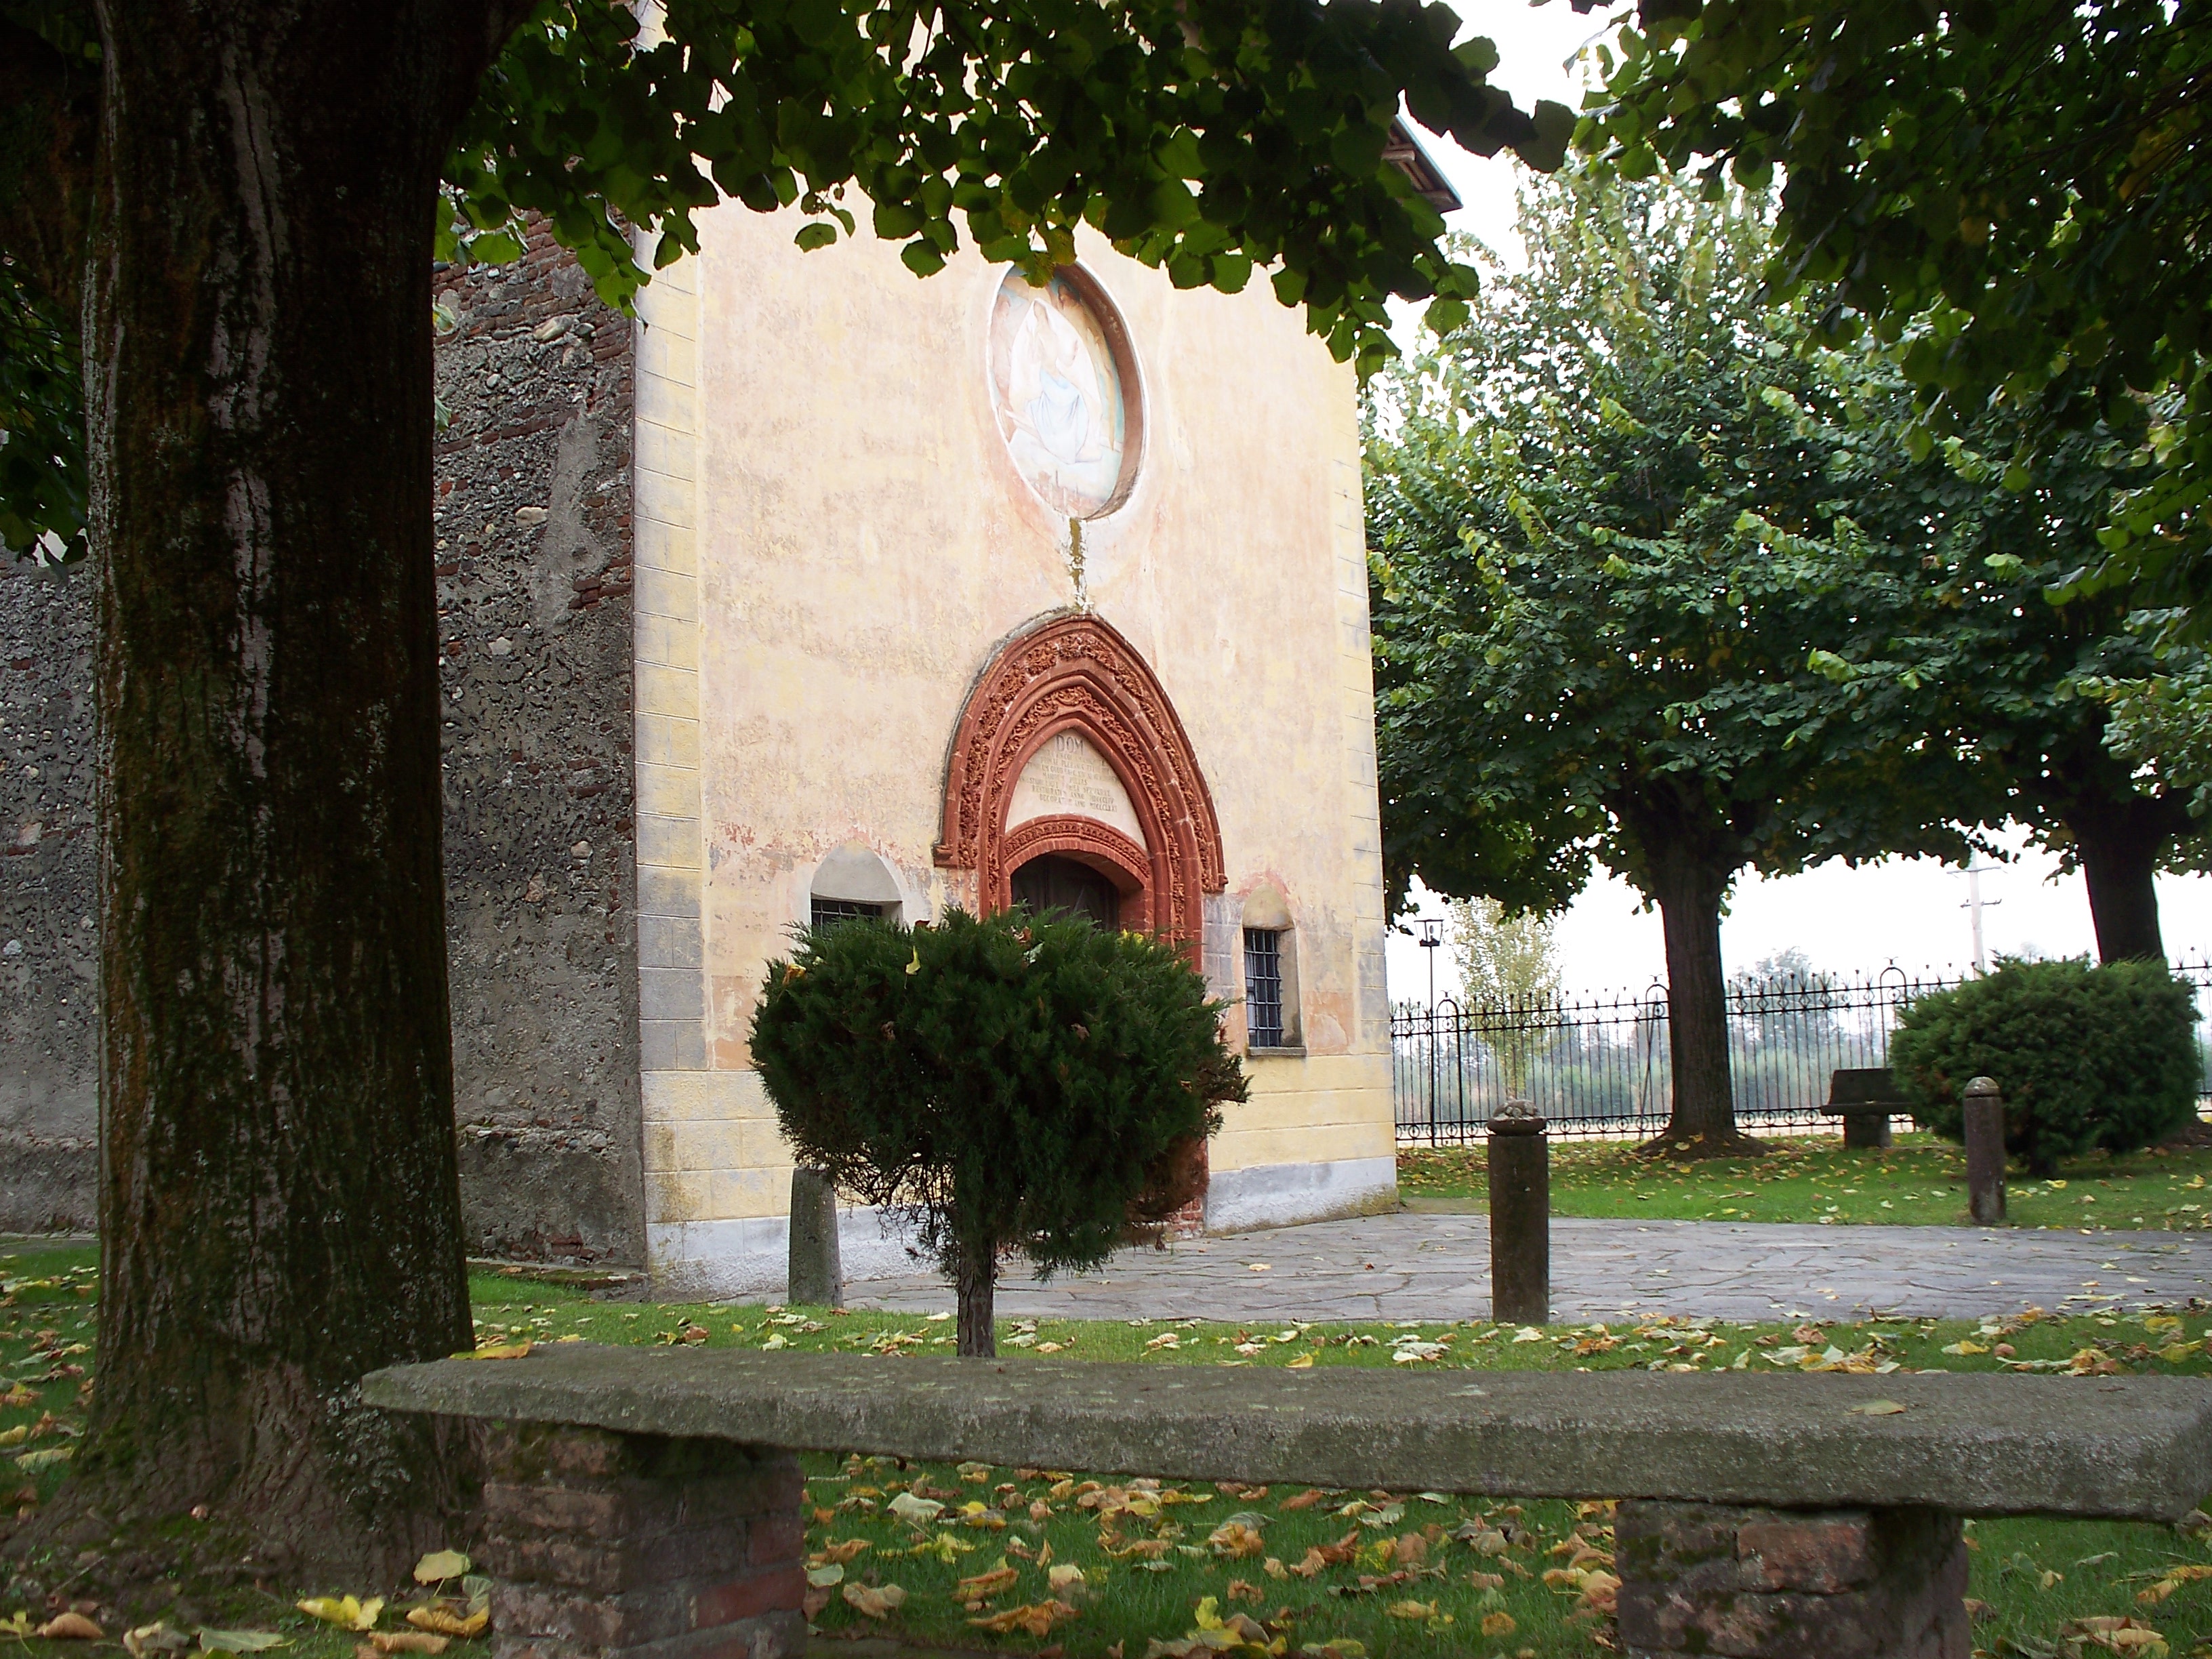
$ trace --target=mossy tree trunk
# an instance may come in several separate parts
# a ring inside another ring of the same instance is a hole
[[[1684,822],[1682,811],[1663,810],[1638,836],[1649,852],[1636,880],[1661,911],[1667,969],[1671,1097],[1668,1124],[1646,1149],[1674,1157],[1696,1158],[1756,1154],[1758,1144],[1738,1130],[1734,1115],[1726,986],[1719,932],[1722,905],[1744,853],[1735,839],[1719,827]]]
[[[60,1516],[156,1519],[208,1502],[238,1524],[270,1559],[382,1574],[447,1530],[443,1516],[466,1496],[467,1462],[433,1425],[366,1411],[357,1380],[376,1366],[447,1353],[471,1340],[455,1161],[442,902],[436,605],[432,568],[430,256],[437,171],[482,68],[514,20],[483,3],[109,3],[101,5],[101,115],[83,294],[94,551],[100,582],[102,1245],[100,1361],[88,1441]]]
[[[2186,809],[2177,800],[2131,793],[2120,799],[2076,805],[2066,820],[2083,873],[2100,963],[2134,959],[2166,961],[2154,878],[2172,839],[2191,826]]]

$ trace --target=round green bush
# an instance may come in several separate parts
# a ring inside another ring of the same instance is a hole
[[[2193,1120],[2200,1070],[2193,992],[2158,963],[2125,961],[2094,967],[2082,959],[2039,962],[2004,961],[1989,975],[1910,1001],[1890,1043],[1890,1062],[1922,1127],[1955,1142],[1963,1139],[1962,1095],[1970,1079],[1985,1074],[1998,1083],[2005,1104],[2008,1151],[2039,1177],[2054,1174],[2062,1160],[2100,1149],[2120,1154],[2160,1139]]]
[[[906,1211],[917,1224],[920,1244],[958,1286],[961,1352],[991,1352],[990,1315],[998,1257],[1016,1249],[1042,1269],[1094,1267],[1122,1242],[1132,1221],[1161,1220],[1199,1191],[1205,1139],[1220,1127],[1219,1103],[1246,1097],[1242,1067],[1223,1042],[1218,1004],[1181,946],[1066,915],[1013,910],[979,919],[953,908],[933,927],[854,921],[806,933],[790,958],[770,963],[750,1030],[753,1058],[796,1156],[867,1202]]]

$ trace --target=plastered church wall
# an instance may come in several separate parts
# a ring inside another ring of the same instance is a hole
[[[805,916],[813,872],[839,848],[865,847],[891,875],[909,921],[975,898],[967,873],[935,865],[949,745],[969,690],[997,644],[1055,611],[1087,606],[1122,633],[1159,677],[1182,719],[1218,809],[1229,885],[1206,901],[1206,963],[1220,994],[1242,995],[1241,912],[1248,896],[1294,927],[1301,1052],[1249,1059],[1252,1093],[1213,1144],[1207,1224],[1218,1230],[1350,1212],[1395,1196],[1355,383],[1261,281],[1240,296],[1176,292],[1163,275],[1086,245],[1084,264],[1125,319],[1142,385],[1145,458],[1126,502],[1083,526],[1079,562],[1066,524],[1023,482],[994,424],[985,371],[987,329],[1002,271],[969,254],[923,281],[871,239],[802,257],[790,245],[794,220],[721,210],[702,221],[703,252],[659,276],[641,301],[636,449],[639,871],[646,1222],[657,1285],[699,1294],[780,1288],[790,1163],[744,1046],[762,969]],[[901,1243],[860,1214],[844,1230],[848,1273],[904,1269]]]

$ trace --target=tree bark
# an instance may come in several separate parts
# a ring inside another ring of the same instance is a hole
[[[2131,793],[2124,799],[2075,806],[2065,821],[2083,872],[2100,963],[2138,959],[2166,961],[2154,877],[2171,841],[2188,826],[2187,811],[2176,800]]]
[[[477,76],[512,21],[483,3],[103,2],[101,137],[84,317],[93,551],[100,573],[102,1251],[98,1380],[66,1516],[153,1520],[210,1503],[277,1564],[393,1577],[468,1496],[464,1443],[421,1419],[383,1417],[359,1403],[364,1372],[471,1345],[454,1150],[442,896],[436,609],[432,564],[431,235],[438,169]]]
[[[1720,909],[1735,866],[1732,860],[1702,855],[1677,840],[1663,846],[1652,858],[1649,892],[1661,909],[1668,975],[1672,1095],[1668,1125],[1644,1150],[1686,1158],[1754,1156],[1763,1149],[1737,1130],[1734,1116],[1725,982],[1719,934]]]
[[[956,1267],[957,1354],[963,1357],[995,1358],[994,1307],[996,1251],[988,1246],[962,1246]]]

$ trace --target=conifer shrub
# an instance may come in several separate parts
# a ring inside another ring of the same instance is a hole
[[[751,1028],[752,1056],[799,1160],[825,1170],[841,1188],[914,1217],[921,1244],[958,1289],[958,1352],[989,1356],[996,1264],[1002,1250],[1018,1249],[1044,1272],[1103,1262],[1133,1222],[1162,1219],[1195,1194],[1204,1140],[1220,1127],[1219,1102],[1246,1097],[1241,1066],[1222,1041],[1219,1006],[1180,949],[1156,939],[1099,929],[1085,919],[1009,911],[980,920],[954,908],[935,927],[857,921],[803,933],[792,957],[770,963]]]
[[[2097,1150],[2125,1153],[2160,1139],[2193,1120],[2200,1068],[2192,990],[2156,962],[2121,961],[2092,968],[2083,958],[2046,962],[2002,961],[1995,971],[1958,987],[1917,997],[1905,1007],[1890,1046],[1890,1064],[1923,1128],[1954,1141],[1963,1139],[1963,1092],[1971,1079],[1985,1074],[1999,1084],[2005,1106],[2008,1152],[2039,1177],[2055,1174],[2062,1160]]]

